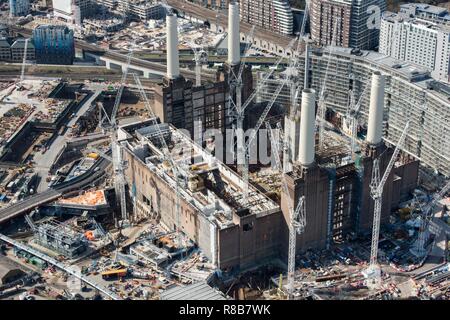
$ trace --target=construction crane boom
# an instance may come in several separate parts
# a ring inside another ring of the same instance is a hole
[[[114,185],[116,197],[116,203],[119,208],[120,206],[122,222],[129,219],[126,207],[125,180],[124,171],[125,163],[122,162],[121,157],[121,147],[118,142],[117,130],[118,130],[116,119],[122,95],[125,85],[133,52],[132,48],[127,57],[125,68],[122,74],[120,85],[117,92],[112,112],[109,118],[106,113],[105,117],[108,121],[108,124],[106,128],[110,136],[111,142],[112,159],[114,179]],[[118,225],[117,217],[116,219],[116,225]],[[99,120],[102,124],[102,119]]]
[[[261,82],[258,83],[256,88],[244,103],[242,106],[242,111],[243,113],[256,96],[261,90],[266,83],[268,79],[272,76],[274,72],[285,57],[284,56],[280,56],[278,60],[275,63],[272,70],[265,75]],[[293,38],[289,43],[286,49],[284,50],[286,51],[290,50],[297,39],[298,38]]]
[[[409,126],[409,120],[405,126],[391,158],[382,177],[380,178],[379,162],[378,158],[374,160],[372,172],[372,179],[370,185],[371,196],[374,201],[374,212],[371,247],[370,263],[367,274],[371,276],[376,276],[378,252],[379,233],[382,203],[382,195],[384,186],[390,174],[399,153],[405,141]]]
[[[446,185],[438,192],[435,193],[430,201],[421,209],[423,218],[422,224],[419,230],[417,241],[412,249],[412,253],[419,257],[422,257],[426,255],[425,241],[429,224],[433,216],[433,208],[444,196],[450,189],[450,181],[448,181]]]
[[[21,83],[24,79],[24,75],[26,62],[27,55],[28,45],[29,38],[25,39],[24,52],[22,64],[21,74],[20,79]]]
[[[196,82],[196,86],[200,86],[201,84],[201,71],[202,65],[207,64],[208,58],[208,54],[204,47],[203,42],[204,44],[205,37],[202,37],[201,43],[199,45],[195,43],[188,43],[188,44],[191,48],[194,54],[195,68]]]
[[[276,91],[273,95],[272,98],[263,111],[255,126],[255,127],[252,131],[250,136],[246,144],[245,144],[243,152],[245,157],[244,161],[245,161],[242,174],[245,185],[244,190],[244,201],[246,204],[248,195],[249,187],[249,176],[248,178],[249,170],[249,162],[251,145],[256,137],[259,130],[266,118],[282,89],[287,83],[289,78],[287,76],[278,87]]]
[[[180,227],[181,211],[180,197],[181,199],[179,181],[178,183],[179,168],[175,162],[172,156],[169,151],[169,149],[165,140],[156,116],[151,106],[147,96],[138,75],[133,74],[134,80],[137,85],[145,106],[151,117],[152,118],[157,130],[157,137],[159,138],[162,148],[164,159],[170,163],[173,173],[175,184],[175,195],[176,209],[177,229],[179,230]],[[181,239],[179,239],[179,244],[181,248]]]
[[[289,229],[288,265],[287,281],[288,285],[288,297],[291,301],[293,298],[293,294],[295,275],[295,263],[296,241],[296,234],[302,234],[306,226],[305,196],[301,196],[295,209],[293,207],[293,202],[284,176],[280,158],[278,141],[273,133],[269,122],[266,122],[266,127],[268,131],[272,148],[272,153],[275,159],[277,169],[282,174],[282,183],[283,191],[288,198],[288,208],[290,216]]]
[[[111,120],[110,120],[112,124],[115,124],[118,109],[120,105],[120,102],[125,85],[126,79],[128,75],[129,68],[131,61],[131,59],[133,54],[133,50],[130,50],[129,54],[127,55],[126,66],[121,78],[120,83],[119,89],[118,90],[113,108],[111,115]]]
[[[356,104],[355,104],[353,93],[352,89],[348,92],[350,97],[348,106],[346,112],[345,119],[350,130],[351,144],[351,151],[353,155],[356,152],[357,146],[356,147],[357,133],[357,124],[359,113],[362,103],[362,99],[369,86],[368,85],[369,81],[367,81],[361,94]]]
[[[321,87],[319,92],[318,103],[318,108],[317,119],[318,123],[319,143],[319,150],[322,150],[324,146],[324,133],[325,129],[326,107],[325,103],[326,93],[326,87],[329,73],[330,65],[333,49],[333,47],[330,47],[324,78],[322,82]],[[337,26],[338,22],[340,19],[339,17],[335,20],[334,31],[332,37],[332,45],[335,44],[336,46]]]

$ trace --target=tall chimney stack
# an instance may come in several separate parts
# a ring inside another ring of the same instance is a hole
[[[166,46],[167,52],[167,77],[170,79],[174,79],[180,76],[179,68],[179,64],[178,41],[177,18],[175,14],[167,14],[166,18],[167,36],[167,42]]]
[[[233,2],[229,2],[228,25],[228,63],[232,66],[236,65],[240,63],[240,31],[239,27],[240,22],[239,13],[239,3]]]
[[[385,78],[379,71],[375,71],[372,76],[371,90],[369,111],[368,122],[368,128],[367,133],[366,140],[369,144],[376,145],[380,143],[382,139],[383,127],[383,116],[384,100],[385,82]]]
[[[300,130],[300,134],[299,151],[298,160],[302,166],[309,166],[314,162],[315,156],[315,138],[314,134],[315,128],[315,97],[316,93],[314,89],[303,89],[302,94],[301,109]]]

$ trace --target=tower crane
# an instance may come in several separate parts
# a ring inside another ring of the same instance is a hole
[[[305,34],[306,24],[309,17],[309,12],[310,0],[305,0],[305,4],[304,15],[303,17],[301,26],[300,31],[300,37],[303,37]]]
[[[333,47],[330,47],[324,78],[319,92],[318,101],[318,108],[317,119],[318,123],[319,143],[319,150],[323,150],[324,140],[325,119],[326,107],[325,103],[326,93],[326,85],[328,77]],[[335,21],[334,31],[332,38],[332,43],[336,44],[337,28],[337,24],[339,19],[338,17]]]
[[[280,56],[278,60],[275,63],[273,69],[269,71],[257,85],[257,86],[250,95],[247,99],[242,105],[241,112],[244,113],[246,109],[257,95],[262,89],[265,85],[266,83],[274,73],[274,70],[278,68],[279,65],[285,57],[284,56]],[[290,50],[297,39],[298,38],[293,38],[289,43],[285,50],[286,51]],[[236,109],[236,106],[233,107]]]
[[[258,133],[258,132],[275,102],[284,86],[288,83],[289,77],[287,76],[278,86],[271,99],[266,106],[258,120],[247,141],[244,147],[244,150],[245,162],[243,167],[242,176],[245,184],[243,197],[245,203],[247,202],[249,187],[249,166],[250,154],[251,146]]]
[[[348,126],[351,139],[351,151],[353,155],[357,150],[356,139],[357,141],[357,126],[359,113],[361,106],[362,99],[364,95],[367,90],[369,81],[367,81],[363,90],[357,102],[355,103],[353,92],[351,89],[349,93],[350,100],[347,108],[345,117],[346,125]]]
[[[207,64],[208,60],[208,55],[206,50],[204,50],[203,42],[204,36],[202,39],[202,43],[199,45],[192,43],[189,44],[189,45],[193,51],[194,55],[195,67],[196,82],[196,86],[200,86],[201,84],[201,71],[202,65],[203,65]]]
[[[419,230],[418,237],[415,243],[413,248],[411,250],[412,253],[418,257],[423,257],[426,255],[427,251],[425,246],[425,242],[427,234],[428,227],[433,215],[433,209],[437,202],[439,202],[450,189],[450,181],[448,181],[446,185],[438,192],[434,194],[430,202],[428,202],[425,206],[421,208],[422,214],[423,219]]]
[[[229,69],[230,73],[228,78],[229,86],[230,102],[234,93],[236,100],[234,104],[235,109],[236,125],[237,151],[237,161],[238,171],[242,173],[242,167],[244,164],[244,134],[243,129],[244,113],[244,109],[242,105],[242,91],[243,85],[242,76],[245,65],[245,61],[241,61],[237,73],[237,75],[232,65]],[[247,37],[247,44],[244,53],[244,60],[250,47],[252,42],[251,38],[254,32],[255,26],[253,26]]]
[[[363,272],[369,278],[379,278],[380,274],[380,271],[377,260],[378,256],[378,250],[379,234],[381,214],[382,204],[382,195],[385,184],[390,174],[399,153],[405,141],[409,126],[409,120],[405,126],[391,158],[381,179],[380,176],[379,161],[377,157],[374,161],[372,172],[372,179],[370,185],[370,190],[371,196],[374,201],[374,212],[372,232],[371,248],[370,263],[368,269]]]
[[[110,118],[105,112],[105,117],[107,120],[107,125],[103,128],[110,134],[114,179],[114,185],[116,197],[116,203],[120,206],[121,214],[121,219],[124,221],[128,220],[128,214],[126,208],[125,182],[124,173],[125,164],[121,159],[121,148],[118,142],[117,132],[118,126],[116,122],[116,118],[122,95],[127,77],[133,51],[132,49],[128,54],[125,69],[123,72],[119,88],[117,92],[115,101]],[[117,217],[116,219],[116,225],[118,225]]]
[[[145,106],[151,117],[157,130],[157,136],[161,144],[164,159],[169,162],[172,169],[173,174],[175,183],[175,202],[176,210],[177,228],[181,227],[180,226],[181,213],[180,196],[180,189],[178,179],[181,169],[175,162],[172,156],[169,151],[169,149],[165,140],[156,116],[151,106],[142,84],[138,75],[133,74],[134,80],[137,85]],[[181,239],[179,236],[179,244],[181,247]]]
[[[241,120],[237,128],[242,135],[242,141],[237,140],[237,152],[244,158],[237,161],[238,165],[241,163],[241,173],[245,184],[243,198],[245,203],[247,203],[249,184],[249,162],[251,145],[270,110],[284,87],[291,78],[291,74],[289,72],[278,86],[271,99],[264,109],[255,126],[246,144],[244,140],[243,128],[239,126],[243,124],[244,113],[245,109],[250,103],[256,94],[268,79],[267,75],[259,85],[258,83],[257,87],[244,104],[242,108],[242,113],[240,114]],[[298,66],[299,59],[292,59],[288,68],[289,70],[294,69]],[[278,60],[278,64],[282,60]]]
[[[20,82],[23,82],[24,78],[24,74],[26,62],[27,54],[28,44],[29,38],[25,39],[24,52],[23,58],[21,71]]]
[[[289,300],[293,299],[294,280],[295,268],[296,235],[303,233],[306,226],[305,196],[301,196],[294,211],[293,203],[284,175],[279,154],[279,143],[272,131],[270,124],[266,121],[266,127],[269,133],[272,149],[276,163],[276,167],[282,176],[282,183],[283,191],[288,198],[288,207],[290,220],[288,225],[289,231],[288,261],[288,274],[287,272],[288,296]]]

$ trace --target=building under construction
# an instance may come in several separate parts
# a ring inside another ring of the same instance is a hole
[[[236,44],[229,40],[228,60],[217,72],[216,81],[202,84],[195,84],[185,78],[180,74],[179,67],[177,21],[176,15],[167,15],[166,19],[167,29],[167,74],[163,79],[163,83],[156,87],[154,95],[155,105],[155,112],[162,122],[171,123],[176,127],[188,130],[192,137],[197,141],[198,135],[209,129],[217,129],[225,135],[225,129],[230,128],[233,121],[234,121],[229,99],[230,93],[230,73],[238,74],[240,66],[239,24],[239,10],[230,11],[230,16],[234,15],[236,19],[232,20],[236,23],[230,25],[228,36],[230,40],[237,37]],[[251,67],[247,66],[242,69],[242,101],[246,100],[251,93],[253,81]]]
[[[288,151],[284,153],[284,179],[286,179],[290,196],[282,192],[281,205],[284,217],[285,235],[287,236],[287,228],[290,223],[289,201],[293,201],[291,207],[296,208],[299,198],[303,195],[307,222],[304,232],[297,237],[297,251],[301,252],[307,249],[324,249],[336,240],[340,241],[370,231],[373,225],[374,203],[371,197],[371,188],[374,160],[378,158],[381,175],[385,171],[394,151],[382,141],[382,119],[384,104],[384,77],[379,73],[374,73],[372,79],[368,133],[365,142],[358,141],[360,152],[351,149],[351,141],[344,134],[331,130],[323,130],[323,137],[315,133],[316,105],[316,93],[314,89],[304,89],[301,98],[301,108],[291,107],[285,119],[285,139]],[[408,196],[417,185],[418,175],[418,161],[407,155],[402,155],[396,162],[394,169],[390,172],[383,190],[381,213],[381,223],[387,222],[392,209]]]
[[[316,90],[304,89],[298,100],[289,105],[284,121],[285,141],[288,151],[283,154],[284,169],[275,179],[286,180],[290,196],[282,192],[272,200],[258,190],[266,189],[253,179],[254,187],[209,153],[175,128],[186,129],[195,138],[194,122],[201,119],[203,126],[197,133],[213,128],[223,131],[233,123],[230,104],[235,101],[236,77],[240,64],[239,36],[234,17],[236,7],[230,5],[228,40],[228,60],[218,74],[217,82],[195,86],[180,75],[179,68],[176,16],[167,15],[167,75],[162,83],[155,91],[155,113],[164,124],[155,124],[134,130],[128,130],[123,159],[128,163],[126,175],[131,192],[136,216],[155,217],[170,230],[179,229],[197,244],[211,261],[222,269],[237,268],[242,270],[286,255],[289,241],[290,208],[295,208],[303,195],[307,222],[303,233],[297,237],[297,253],[310,249],[323,249],[337,241],[369,232],[373,226],[374,202],[371,197],[371,184],[375,158],[379,162],[380,173],[385,173],[394,151],[382,141],[385,92],[385,77],[378,72],[371,74],[368,132],[365,141],[357,141],[359,151],[350,148],[350,139],[334,128],[321,130],[321,134],[315,134],[315,121],[318,111]],[[406,154],[401,154],[389,174],[383,190],[380,222],[386,222],[392,210],[417,186],[419,161]],[[251,95],[251,69],[244,68],[242,74],[242,102]],[[172,161],[163,152],[165,143],[169,146]],[[313,77],[311,81],[320,81]]]
[[[165,10],[162,3],[155,1],[133,0],[98,0],[97,3],[100,6],[105,8],[109,10],[115,11],[129,17],[137,18],[143,21],[150,20],[155,20],[162,19],[165,14]]]
[[[372,72],[380,71],[385,77],[384,113],[383,120],[383,139],[394,145],[400,137],[406,119],[410,119],[410,125],[405,143],[404,150],[421,161],[422,165],[430,168],[446,176],[450,176],[450,145],[446,139],[449,129],[448,120],[450,116],[450,103],[448,99],[450,87],[431,78],[429,71],[419,66],[392,58],[373,51],[354,50],[349,48],[328,47],[319,49],[311,49],[309,53],[308,76],[307,86],[314,89],[319,93],[325,88],[325,94],[322,98],[327,108],[327,119],[341,126],[348,109],[350,99],[360,102],[361,106],[358,115],[358,135],[363,135],[367,128],[370,97],[370,84]],[[270,100],[273,95],[280,80],[275,78],[265,82],[259,94],[261,100]],[[285,87],[277,99],[277,103],[287,106],[290,102],[290,95],[289,88]],[[300,86],[304,86],[304,68],[298,68],[298,81]],[[304,65],[305,57],[304,53],[299,57],[300,65]],[[258,84],[262,78],[258,77]]]
[[[180,230],[196,243],[211,262],[223,270],[250,268],[259,263],[278,258],[280,243],[281,214],[279,205],[251,186],[246,201],[243,196],[245,185],[242,179],[228,167],[172,126],[161,123],[159,131],[155,124],[139,131],[130,132],[124,148],[124,159],[128,164],[125,175],[133,193],[132,197],[134,202],[136,219],[140,217],[157,217],[168,230]],[[165,140],[173,158],[174,168],[163,152],[160,132]],[[160,134],[153,134],[156,130]]]
[[[85,238],[83,234],[77,231],[72,227],[65,224],[54,221],[43,223],[35,227],[34,234],[34,238],[36,243],[52,250],[71,259],[76,257],[85,251],[87,247]]]

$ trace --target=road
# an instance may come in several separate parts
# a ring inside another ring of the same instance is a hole
[[[80,40],[75,40],[75,47],[87,51],[96,52],[103,57],[111,59],[126,64],[127,60],[127,55],[116,52],[111,50],[105,49],[95,44],[93,44]],[[146,68],[165,73],[167,68],[166,65],[160,63],[152,62],[136,58],[132,58],[130,65],[131,66]],[[12,30],[21,34],[25,36],[31,36],[33,30],[15,26],[9,26]],[[195,79],[195,71],[190,70],[181,68],[180,73],[185,77],[189,79]],[[202,79],[215,80],[215,73],[203,72],[202,75]]]
[[[78,269],[63,263],[27,245],[2,234],[0,234],[0,240],[10,244],[19,249],[28,252],[34,256],[39,258],[64,271],[75,277],[94,288],[98,290],[105,295],[113,300],[123,300],[118,296],[112,292],[108,289],[102,286],[83,275],[81,273]]]
[[[110,164],[107,160],[100,158],[94,165],[93,167],[81,175],[68,181],[56,185],[49,188],[44,191],[28,197],[10,206],[0,210],[0,224],[19,216],[41,205],[55,200],[65,193],[75,190],[80,190],[86,187],[91,186],[100,178],[105,174],[105,170]]]
[[[50,76],[45,73],[37,73],[29,74],[25,73],[25,78],[32,80],[57,80],[62,78],[74,81],[81,80],[79,81],[90,80],[94,80],[102,77],[106,81],[115,82],[119,82],[123,76],[121,74],[115,75],[100,75],[85,73],[67,73],[53,74]],[[143,78],[140,80],[144,87],[150,87],[154,86],[160,82],[160,80]],[[0,80],[12,80],[17,77],[17,73],[2,73],[0,67]],[[133,76],[129,75],[126,80],[130,83],[134,81]]]
[[[48,189],[48,183],[46,180],[47,175],[56,158],[63,149],[68,139],[67,134],[70,130],[66,130],[66,134],[64,136],[59,135],[58,134],[51,144],[49,148],[45,153],[41,152],[37,152],[34,157],[35,165],[35,172],[42,178],[40,184],[37,189],[38,193]],[[97,88],[90,98],[86,100],[84,104],[79,108],[75,115],[67,124],[68,128],[72,127],[78,120],[88,109],[92,102],[99,96],[103,89],[104,88]]]
[[[81,189],[89,185],[94,182],[104,174],[105,170],[109,163],[102,159],[98,160],[92,168],[85,173],[67,182],[61,183],[49,189],[46,179],[49,170],[60,151],[64,148],[66,141],[70,140],[67,136],[67,131],[65,136],[58,135],[51,144],[48,150],[44,153],[40,152],[36,153],[34,157],[35,165],[35,172],[42,178],[40,184],[37,189],[38,193],[10,206],[0,210],[0,224],[43,204],[57,199],[64,193],[77,189]],[[69,127],[75,124],[79,117],[83,115],[88,109],[91,104],[104,89],[105,85],[99,84],[91,84],[90,88],[95,92],[90,96],[78,110],[73,118],[68,122],[67,126]]]
[[[271,65],[275,64],[279,59],[279,57],[259,56],[248,56],[244,58],[246,64]],[[143,53],[141,54],[137,53],[135,57],[149,61],[166,62],[167,58],[166,54],[150,53],[151,54]],[[227,61],[227,56],[217,56],[212,55],[208,56],[208,63],[223,63]],[[186,55],[184,54],[179,56],[180,62],[193,62],[194,56],[190,54]],[[287,59],[284,59],[283,63],[288,64]]]

